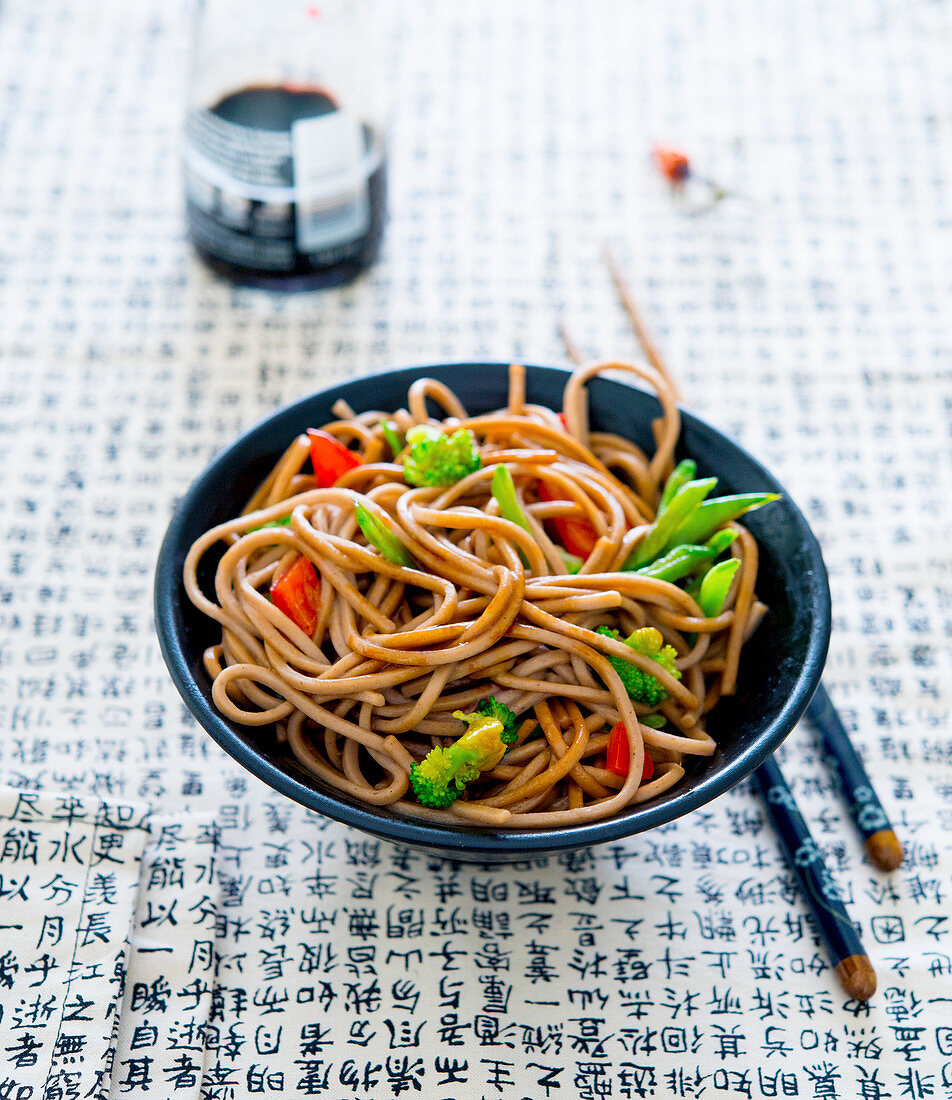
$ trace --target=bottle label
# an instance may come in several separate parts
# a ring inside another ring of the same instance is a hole
[[[291,129],[294,182],[297,200],[296,245],[301,252],[312,253],[364,235],[370,227],[370,208],[364,159],[364,134],[361,122],[346,112],[339,111],[294,122]]]
[[[207,110],[190,111],[186,124],[185,161],[186,193],[189,230],[196,244],[228,263],[280,273],[293,271],[301,259],[318,266],[346,259],[368,231],[372,222],[367,180],[376,163],[365,152],[365,131],[358,119],[341,110],[293,122],[290,131],[264,130],[232,123]]]
[[[217,176],[224,182],[232,185],[243,184],[267,188],[288,187],[293,183],[291,134],[287,131],[265,130],[233,123],[219,117],[209,110],[193,110],[188,113],[185,131],[187,160],[195,162],[191,166],[201,174]]]

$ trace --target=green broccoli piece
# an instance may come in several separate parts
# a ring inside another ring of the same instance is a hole
[[[482,461],[474,434],[466,429],[459,429],[450,435],[445,434],[440,428],[429,425],[416,425],[406,432],[407,452],[404,462],[405,477],[408,483],[420,487],[442,487],[454,484],[467,475],[481,468]]]
[[[456,710],[453,716],[469,724],[468,731],[449,746],[432,748],[421,763],[411,765],[410,782],[421,804],[433,808],[444,808],[452,804],[462,792],[466,783],[478,777],[480,773],[497,766],[507,750],[507,743],[504,739],[505,724],[502,718],[479,713],[465,714]]]
[[[656,677],[643,671],[633,663],[613,656],[609,656],[610,663],[620,677],[628,693],[634,701],[650,706],[656,706],[668,698],[668,692]],[[654,660],[676,679],[681,679],[681,672],[674,665],[678,653],[671,645],[664,645],[661,633],[656,628],[646,627],[635,631],[623,641],[638,653]],[[615,639],[619,639],[619,631],[604,626],[597,628],[597,633]]]
[[[503,731],[500,735],[500,740],[507,745],[514,743],[517,737],[517,717],[509,707],[490,696],[480,701],[475,708],[475,713],[497,719],[503,724]]]

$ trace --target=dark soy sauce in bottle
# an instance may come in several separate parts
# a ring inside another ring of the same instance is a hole
[[[383,233],[386,205],[386,155],[383,134],[362,109],[366,97],[352,94],[350,106],[312,74],[310,80],[244,82],[188,111],[185,139],[186,220],[192,244],[209,267],[237,283],[279,290],[307,290],[339,284],[359,275],[377,257]],[[317,44],[339,47],[342,28],[353,38],[354,26],[344,26],[340,15],[351,15],[351,4],[331,3],[327,10],[339,17],[325,35],[329,21],[316,7],[302,10],[313,17],[291,28],[296,49],[300,39],[318,33]],[[337,74],[341,83],[353,82],[353,65]],[[328,48],[328,69],[342,55],[340,48]],[[227,75],[217,74],[219,88],[237,66],[230,64]],[[302,8],[289,9],[290,18],[299,19]],[[222,50],[211,55],[220,68]]]

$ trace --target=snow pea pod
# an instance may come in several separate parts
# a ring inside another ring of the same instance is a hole
[[[291,523],[291,514],[285,516],[268,522],[255,527],[249,528],[248,533],[250,533],[268,528],[289,527]]]
[[[747,512],[779,499],[779,493],[749,493],[715,498],[703,502],[682,520],[677,528],[671,533],[670,544],[675,545],[679,543],[698,544],[706,540],[719,528]]]
[[[703,614],[709,618],[713,618],[721,614],[732,582],[736,573],[740,566],[740,561],[734,557],[713,567],[705,576],[701,583],[698,604]]]
[[[386,559],[394,564],[409,568],[420,569],[419,565],[403,542],[389,529],[384,522],[372,514],[364,505],[358,504],[355,509],[358,525],[370,544]]]
[[[532,534],[532,530],[516,496],[515,487],[511,473],[505,465],[498,465],[494,473],[491,484],[492,494],[499,504],[500,512],[503,518],[521,527],[528,533]]]
[[[534,537],[532,530],[517,498],[513,479],[510,471],[505,465],[498,465],[493,475],[491,485],[491,493],[498,503],[501,516],[505,519],[517,525]],[[524,565],[528,566],[528,560],[522,551],[517,548],[517,552]]]
[[[638,574],[656,579],[673,582],[700,571],[714,561],[736,539],[736,531],[718,531],[705,545],[680,544],[653,562],[636,570]]]
[[[401,453],[406,445],[397,429],[395,422],[388,421],[383,423],[382,430],[385,438],[392,451],[395,459]]]
[[[717,478],[708,478],[685,483],[675,494],[665,511],[659,514],[645,536],[637,546],[625,565],[627,569],[636,569],[656,559],[670,543],[682,542],[696,544],[702,540],[672,538],[677,530],[717,484]]]
[[[691,459],[685,459],[678,464],[665,483],[657,512],[656,519],[667,508],[680,488],[696,477],[697,463]]]

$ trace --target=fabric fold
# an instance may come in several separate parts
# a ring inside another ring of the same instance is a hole
[[[74,795],[0,789],[0,945],[0,969],[6,1061],[0,1075],[0,1095],[30,1095],[48,1100],[74,1096],[107,1097],[118,1009],[122,998],[141,856],[148,836],[148,811],[139,806]]]
[[[216,970],[217,951],[218,895],[214,869],[219,830],[211,814],[154,817],[142,864],[128,969],[119,1023],[108,1097],[158,1096],[189,1100],[200,1096]]]

